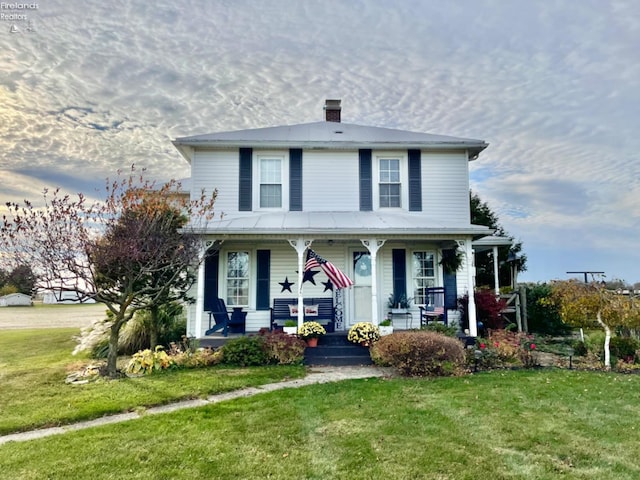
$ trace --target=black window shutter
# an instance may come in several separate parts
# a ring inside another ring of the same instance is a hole
[[[359,177],[360,199],[360,211],[373,211],[372,184],[372,149],[359,149]]]
[[[208,255],[205,259],[204,294],[204,310],[209,311],[214,310],[215,300],[219,297],[218,287],[219,256],[217,250],[215,253]]]
[[[256,310],[269,310],[270,306],[270,250],[257,250],[257,279],[256,302]]]
[[[292,148],[289,152],[289,211],[302,211],[302,149]]]
[[[408,150],[408,159],[409,191],[408,189],[409,197],[409,211],[422,211],[421,179],[421,150]]]
[[[252,211],[252,148],[239,148],[239,211]]]
[[[450,309],[457,309],[457,273],[449,273],[445,270],[443,273],[443,285],[445,289],[445,293],[444,304],[445,308]],[[455,249],[448,250],[443,250],[443,257],[451,255],[455,255]]]
[[[392,256],[393,294],[396,299],[398,299],[403,296],[407,296],[406,287],[406,253],[405,249],[392,249]]]

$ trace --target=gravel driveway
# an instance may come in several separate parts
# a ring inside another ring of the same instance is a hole
[[[76,327],[81,328],[90,325],[94,320],[106,317],[106,307],[102,304],[84,305],[37,305],[33,307],[0,307],[0,329],[54,328],[63,327]]]

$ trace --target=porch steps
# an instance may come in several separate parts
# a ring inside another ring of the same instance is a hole
[[[372,363],[369,353],[369,349],[352,343],[347,340],[347,335],[344,331],[343,332],[330,333],[319,338],[318,346],[313,348],[307,347],[305,351],[304,365],[340,366],[371,365]]]

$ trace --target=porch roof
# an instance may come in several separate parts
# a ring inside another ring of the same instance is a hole
[[[513,240],[509,237],[495,236],[491,235],[478,239],[473,242],[473,247],[477,253],[479,252],[492,249],[493,247],[504,246],[510,246],[513,244]]]
[[[477,239],[494,233],[489,227],[469,224],[445,225],[439,220],[433,220],[421,213],[417,214],[393,212],[352,212],[348,211],[340,212],[330,211],[288,212],[257,213],[245,215],[226,216],[219,220],[212,221],[205,229],[198,231],[203,234],[244,236],[262,236],[267,235],[271,237],[312,236],[319,238],[353,238],[377,236],[381,237],[447,239],[457,236],[472,236]]]

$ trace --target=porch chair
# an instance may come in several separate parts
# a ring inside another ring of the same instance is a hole
[[[447,314],[444,302],[444,297],[445,295],[444,288],[440,287],[431,287],[426,289],[425,305],[419,307],[420,311],[420,323],[422,327],[436,321],[442,322],[446,327],[447,323]]]
[[[223,336],[227,338],[230,327],[233,331],[237,330],[241,333],[245,333],[245,324],[246,312],[236,312],[230,317],[229,313],[225,304],[224,300],[220,298],[216,298],[213,302],[213,310],[209,311],[209,328],[205,333],[205,335],[209,335],[217,331],[222,330]],[[212,319],[216,323],[212,328]]]

